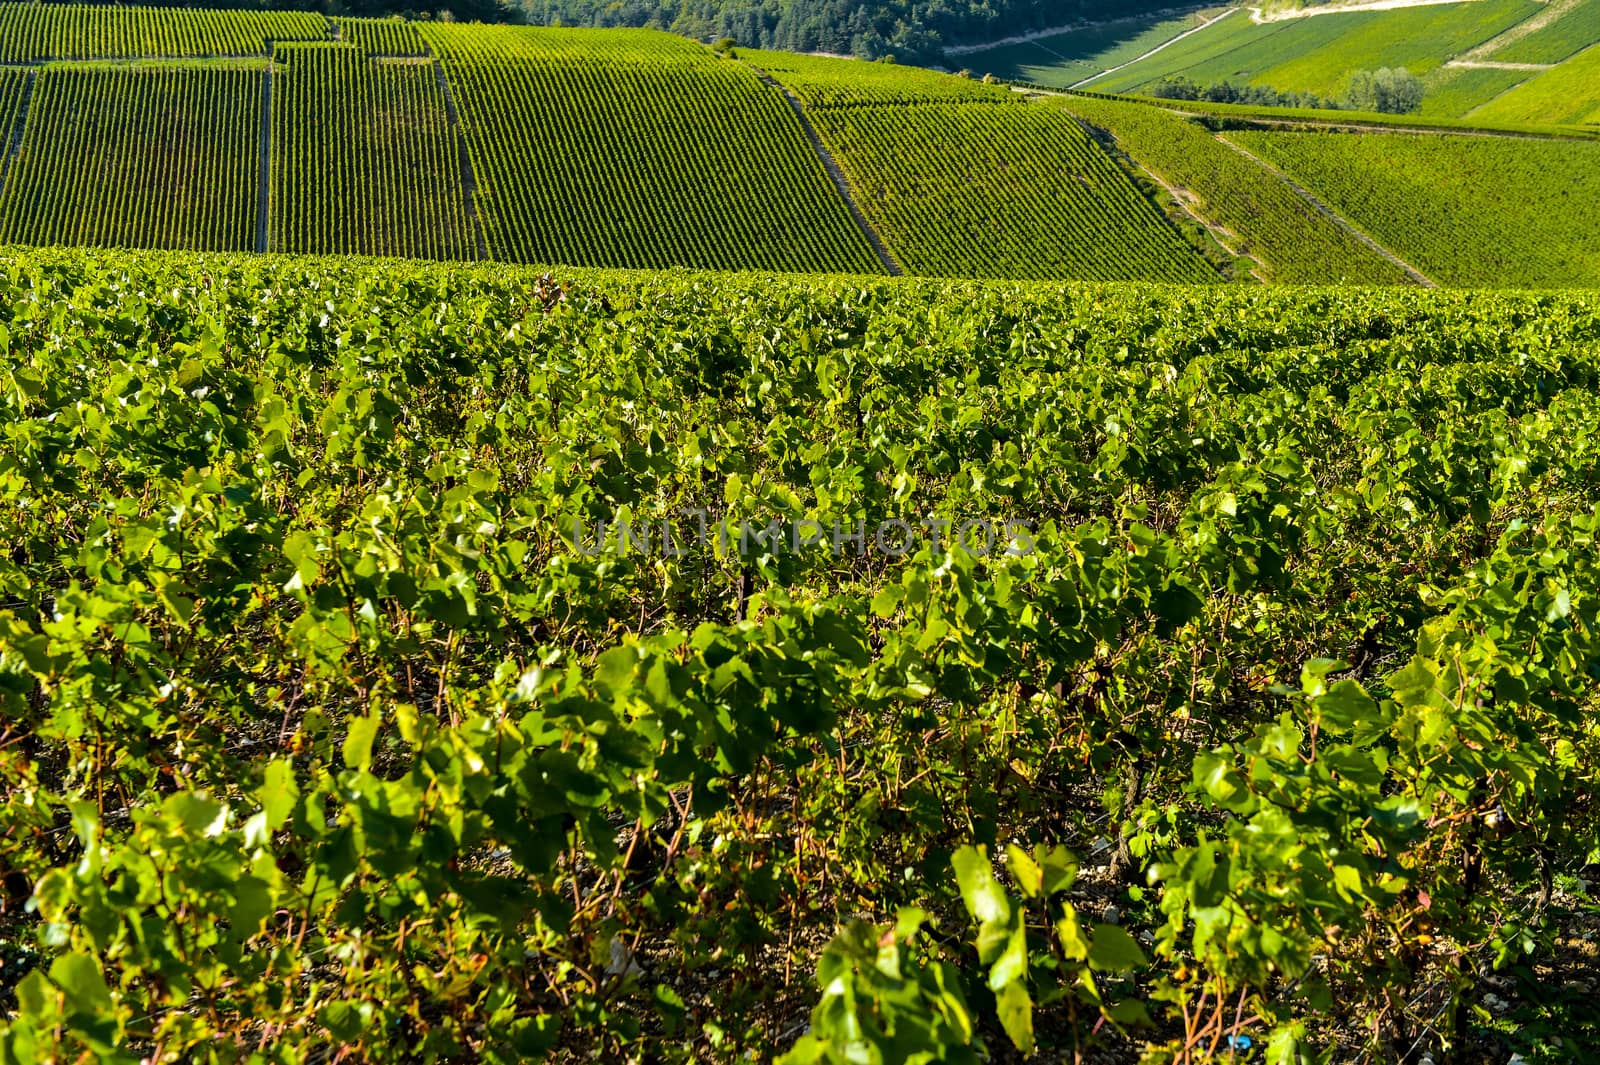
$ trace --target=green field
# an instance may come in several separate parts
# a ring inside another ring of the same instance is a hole
[[[1138,64],[1089,83],[1095,91],[1120,92],[1145,88],[1166,76],[1180,74],[1205,85],[1225,81],[1250,82],[1282,90],[1308,91],[1330,98],[1341,94],[1355,70],[1403,67],[1420,76],[1541,10],[1533,0],[1476,0],[1468,2],[1386,11],[1331,14],[1254,24],[1244,10]]]
[[[334,18],[333,23],[340,41],[357,45],[371,56],[423,56],[428,54],[427,44],[412,23],[398,19]]]
[[[1279,178],[1222,143],[1200,125],[1146,104],[1073,96],[1059,101],[1068,111],[1113,134],[1119,147],[1169,182],[1198,198],[1197,208],[1205,217],[1227,228],[1238,238],[1229,242],[1235,250],[1262,259],[1273,281],[1292,283],[1402,284],[1407,279],[1400,269],[1321,216]]]
[[[479,187],[476,198],[491,256],[510,260],[588,265],[876,272],[881,269],[809,145],[798,120],[782,97],[741,63],[716,57],[692,42],[660,33],[490,28],[428,25],[420,27],[452,78]]]
[[[1206,283],[1254,277],[1282,282],[1401,283],[1397,269],[1313,209],[1271,172],[1241,159],[1202,129],[1158,113],[1090,103],[1131,160],[1111,153],[1046,95],[904,65],[737,49],[727,54],[668,32],[492,26],[293,14],[0,3],[0,107],[0,239],[45,244],[269,251],[654,269],[673,268]],[[1528,0],[1487,0],[1398,11],[1329,15],[1257,25],[1236,12],[1149,60],[1195,72],[1299,70],[1283,87],[1354,62],[1402,60],[1378,46],[1438,57],[1521,17]],[[1421,117],[1184,104],[1212,127],[1279,121],[1574,137],[1600,116],[1593,47],[1547,73],[1435,67]],[[1558,233],[1588,183],[1516,163],[1505,196],[1552,212],[1547,243],[1538,223],[1492,249],[1466,247],[1437,280],[1477,284],[1503,277],[1537,285],[1592,284],[1584,225]],[[1419,160],[1365,155],[1360,165],[1381,194],[1412,197]],[[1335,204],[1351,195],[1346,175],[1305,167],[1313,193]],[[1580,32],[1589,9],[1579,6],[1525,39]],[[1198,223],[1140,176],[1140,165],[1181,189]],[[1135,21],[1078,34],[1086,55],[1130,31]],[[1463,212],[1488,193],[1475,189],[1444,197]],[[1228,260],[1202,229],[1255,262]],[[1530,160],[1567,149],[1539,144],[1522,153]]]
[[[324,43],[280,46],[276,53],[283,66],[275,75],[272,100],[272,217],[269,250],[320,254],[337,253],[440,259],[471,259],[476,255],[456,143],[434,63],[374,61],[353,45]]]
[[[1545,287],[1600,284],[1600,213],[1592,209],[1600,195],[1600,143],[1398,134],[1279,133],[1239,131],[1226,135],[1303,181],[1372,236],[1429,276],[1452,285]]]
[[[1496,98],[1535,76],[1535,72],[1487,68],[1440,67],[1434,70],[1425,80],[1425,93],[1419,114],[1425,118],[1462,118]]]
[[[1491,55],[1493,61],[1527,63],[1559,63],[1592,45],[1600,43],[1600,0],[1582,0],[1578,4],[1545,27],[1496,49]]]
[[[866,212],[898,260],[914,273],[938,276],[975,276],[1209,282],[1220,278],[1077,124],[1058,111],[1023,102],[1010,93],[991,97],[975,84],[972,99],[909,102],[853,75],[862,64],[836,60],[787,61],[769,53],[754,58],[803,98],[819,131],[838,158]]]
[[[1591,903],[1580,876],[1600,842],[1600,338],[1594,294],[1184,288],[598,272],[250,257],[23,251],[0,258],[0,522],[0,827],[5,831],[0,1061],[664,1062],[830,1061],[1007,1061],[1069,1045],[1117,1065],[1204,1038],[1241,1035],[1294,1061],[1382,1059],[1423,1024],[1497,1062],[1549,1043],[1596,1046],[1592,998],[1544,973],[1592,973]],[[1496,983],[1458,982],[1462,943],[1505,952]]]
[[[67,3],[0,3],[0,63],[33,63],[53,59],[98,59],[158,57],[265,56],[268,40],[317,40],[327,38],[327,22],[322,16],[307,12],[259,12],[190,10],[179,8],[133,8]]]
[[[254,250],[257,221],[258,123],[264,71],[260,65],[192,66],[74,65],[45,66],[37,75],[19,152],[0,194],[0,242],[209,250]]]
[[[1600,124],[1600,45],[1596,45],[1548,71],[1535,75],[1523,84],[1471,113],[1473,120],[1518,123],[1540,122]]]
[[[962,54],[950,60],[978,75],[991,74],[999,78],[1064,88],[1134,60],[1200,24],[1200,17],[1170,18],[1148,16],[1095,24],[1027,42]]]

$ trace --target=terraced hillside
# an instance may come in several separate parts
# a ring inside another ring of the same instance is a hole
[[[1462,0],[1408,8],[1323,13],[1299,17],[1261,17],[1256,8],[1238,7],[1197,28],[1133,22],[1115,33],[1116,22],[1087,28],[1079,35],[1083,47],[1094,49],[1104,72],[1077,83],[1104,93],[1146,91],[1165,78],[1184,77],[1203,86],[1227,82],[1311,93],[1338,101],[1357,71],[1402,68],[1422,77],[1425,87],[1423,114],[1446,118],[1472,117],[1495,122],[1540,123],[1585,122],[1600,107],[1593,55],[1583,53],[1600,43],[1600,0]],[[1068,46],[1055,73],[1050,63],[1002,66],[998,73],[1051,85],[1070,85],[1067,75],[1082,76],[1082,64]],[[986,52],[972,56],[981,70]],[[1158,41],[1163,28],[1175,31]]]
[[[1515,122],[1549,122],[1600,125],[1600,45],[1594,45],[1557,66],[1537,74],[1509,91],[1472,111],[1470,116],[1476,120]]]

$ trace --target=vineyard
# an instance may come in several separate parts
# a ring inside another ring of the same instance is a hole
[[[878,272],[878,263],[806,140],[799,122],[779,94],[764,86],[750,69],[667,34],[505,29],[427,25],[419,28],[449,71],[479,187],[477,202],[491,256],[515,261],[623,266]],[[604,39],[606,51],[591,48],[589,39]]]
[[[0,2],[0,241],[29,244],[278,252],[585,266],[1212,284],[1229,280],[1401,284],[1406,274],[1350,230],[1359,229],[1442,284],[1593,285],[1592,151],[1563,141],[1599,138],[1600,98],[1586,74],[1600,59],[1594,47],[1547,71],[1439,67],[1422,117],[1170,101],[1195,121],[1124,100],[1054,94],[895,64],[711,46],[666,32],[500,26],[291,13]],[[1236,10],[1102,83],[1140,85],[1162,71],[1290,71],[1287,88],[1348,61],[1411,62],[1404,50],[1443,56],[1519,20],[1532,0],[1485,1],[1258,23]],[[1085,33],[1078,62],[1123,62],[1156,31],[1202,21],[1159,16],[1116,23],[1135,38],[1114,46],[1107,26]],[[1582,2],[1496,49],[1559,49],[1584,37],[1593,14]],[[1404,143],[1381,137],[1322,141],[1281,131],[1289,127],[1403,128],[1431,134]],[[1263,152],[1306,189],[1237,152],[1217,131],[1273,129]],[[1380,29],[1403,24],[1419,34],[1388,40]],[[1528,138],[1441,138],[1441,130]]]
[[[752,56],[803,99],[814,124],[841,164],[865,211],[898,260],[911,272],[925,275],[1209,282],[1221,279],[1098,145],[1072,120],[1060,112],[1022,102],[1011,92],[974,82],[953,99],[905,100],[901,86],[858,82],[849,64],[813,59],[792,63],[772,54]]]
[[[1242,131],[1225,135],[1311,186],[1350,219],[1424,273],[1452,285],[1551,287],[1600,284],[1600,216],[1592,208],[1600,199],[1600,143],[1589,141],[1522,141],[1506,138],[1361,134],[1278,133]]]
[[[263,12],[198,10],[179,8],[128,8],[88,4],[41,2],[33,3],[0,3],[0,64],[33,63],[55,59],[169,58],[235,56],[265,56],[269,41],[326,39],[328,25],[322,16],[306,12]]]
[[[272,100],[273,143],[273,224],[269,248],[276,251],[376,255],[432,259],[469,259],[475,256],[474,234],[467,213],[458,152],[436,68],[431,62],[373,60],[353,45],[323,43],[281,46],[276,50],[284,68],[275,76]]]
[[[1420,77],[1540,12],[1542,5],[1534,0],[1482,0],[1478,2],[1438,4],[1399,10],[1350,12],[1257,24],[1243,7],[1204,30],[1123,69],[1094,80],[1087,87],[1108,93],[1143,89],[1168,76],[1183,75],[1205,85],[1223,81],[1250,82],[1283,90],[1309,91],[1328,98],[1341,94],[1354,71],[1404,67]]]
[[[1534,122],[1585,123],[1600,126],[1600,44],[1584,51],[1561,65],[1532,77],[1525,83],[1474,111],[1471,117],[1488,121],[1520,123]]]
[[[1062,103],[1071,113],[1112,134],[1119,148],[1154,170],[1165,180],[1197,197],[1199,212],[1231,231],[1235,250],[1263,261],[1273,280],[1288,283],[1404,284],[1407,280],[1401,270],[1319,214],[1279,178],[1227,146],[1198,124],[1145,104],[1076,95]]]
[[[258,164],[255,116],[259,113],[263,72],[258,65],[147,66],[76,64],[44,67],[35,77],[19,152],[8,171],[0,201],[0,243],[55,244],[205,250],[252,250],[255,246]]]
[[[368,54],[378,56],[403,56],[414,57],[429,55],[426,42],[411,23],[396,19],[379,20],[350,18],[333,18],[339,40],[356,45]]]
[[[1595,0],[1580,1],[1550,24],[1494,50],[1491,57],[1498,62],[1531,63],[1560,63],[1592,45],[1600,44],[1600,3]]]
[[[1528,70],[1516,69],[1444,67],[1434,71],[1427,80],[1420,113],[1424,117],[1458,118],[1471,115],[1478,108],[1526,81],[1532,76]]]
[[[1113,21],[1076,29],[1037,40],[962,53],[955,61],[979,74],[991,73],[997,77],[1065,89],[1114,67],[1127,64],[1203,23],[1199,14],[1176,19],[1159,14]]]
[[[1600,675],[1600,305],[1592,295],[1193,288],[631,274],[45,251],[10,254],[0,278],[0,494],[0,810],[8,843],[0,872],[0,1060],[719,1061],[1004,1060],[1036,1046],[1045,1060],[1298,1062],[1534,1056],[1554,1031],[1575,1051],[1598,1045],[1589,887],[1600,878],[1595,677]]]

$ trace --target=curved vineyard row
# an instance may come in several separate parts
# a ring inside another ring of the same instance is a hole
[[[4,961],[16,1002],[0,1022],[0,1061],[200,1057],[266,1041],[273,1061],[771,1061],[808,1028],[791,1061],[1009,1059],[1011,1044],[1180,1062],[1205,1043],[1270,1046],[1280,1062],[1394,1060],[1405,1046],[1471,1048],[1498,1062],[1552,1030],[1593,1045],[1592,999],[1560,1005],[1551,971],[1594,974],[1581,897],[1600,835],[1600,310],[1592,295],[1067,286],[873,279],[673,278],[228,258],[23,253],[0,272],[0,524],[0,815],[6,828]],[[705,526],[811,518],[826,531],[799,549],[783,534],[721,544]],[[643,530],[678,521],[675,551],[593,531],[623,516]],[[1490,971],[1524,1030],[1484,1010]],[[1025,519],[988,551],[972,525]]]
[[[1262,259],[1276,282],[1301,283],[1405,284],[1407,280],[1403,271],[1321,215],[1281,179],[1229,148],[1198,124],[1149,105],[1084,96],[1060,99],[1059,105],[1113,135],[1119,147],[1170,182],[1198,197],[1200,213],[1238,235],[1234,250]]]
[[[352,44],[283,45],[276,52],[284,64],[274,78],[273,103],[271,251],[377,255],[441,259],[469,259],[475,256],[459,162],[458,147],[433,62],[372,60]]]
[[[1241,131],[1226,134],[1310,187],[1359,227],[1428,275],[1453,285],[1552,287],[1600,284],[1600,178],[1600,142],[1390,134],[1281,133]]]
[[[477,202],[491,256],[514,261],[616,266],[881,272],[881,266],[852,220],[782,95],[761,83],[749,69],[668,34],[492,29],[431,24],[418,27],[447,67],[478,183]],[[601,38],[609,48],[600,63],[587,42]]]
[[[240,66],[199,68],[52,66],[38,72],[20,150],[0,194],[0,242],[209,250],[253,249],[257,211],[258,139],[262,69]]]
[[[308,12],[264,12],[121,7],[92,4],[29,3],[0,3],[0,63],[32,63],[53,59],[78,59],[159,57],[247,56],[264,55],[270,40],[319,40],[327,37],[327,22],[322,16]]]
[[[1219,281],[1217,273],[1102,150],[1070,118],[1054,110],[1020,101],[1012,91],[947,77],[952,95],[927,99],[903,93],[878,64],[810,58],[790,63],[769,54],[753,57],[805,101],[811,119],[842,165],[865,211],[905,269],[923,275],[1203,282]]]

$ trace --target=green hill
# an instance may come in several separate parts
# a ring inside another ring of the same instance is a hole
[[[11,63],[0,67],[0,240],[21,244],[362,255],[580,266],[1163,282],[1509,283],[1545,287],[1600,283],[1592,254],[1600,219],[1584,207],[1592,148],[1567,142],[1575,132],[1536,125],[1540,106],[1518,104],[1549,77],[1583,67],[1593,48],[1494,103],[1510,125],[1186,104],[1182,115],[1147,104],[1052,96],[896,64],[712,47],[665,32],[415,23],[272,13],[0,4]],[[1252,157],[1218,133],[1226,126],[1308,127],[1335,121],[1347,129],[1400,125],[1417,131],[1416,158],[1352,132],[1366,194],[1356,195],[1340,166]],[[1509,17],[1511,0],[1483,0],[1467,33],[1453,3],[1425,10],[1461,40],[1490,33]],[[1452,166],[1479,158],[1514,180],[1499,196],[1452,188]],[[1408,221],[1476,236],[1442,264]],[[1179,51],[1264,28],[1226,16],[1169,51]],[[1440,133],[1469,124],[1496,141],[1464,148]],[[1578,121],[1590,107],[1581,89],[1553,85]],[[1371,23],[1333,14],[1296,22],[1315,29]],[[1509,43],[1525,45],[1563,23],[1551,18]],[[1375,38],[1369,27],[1347,42],[1350,55]],[[1494,226],[1514,223],[1516,238],[1495,241]]]
[[[1340,99],[1357,72],[1402,68],[1424,80],[1423,113],[1438,117],[1526,123],[1587,122],[1600,104],[1594,89],[1594,46],[1600,43],[1600,0],[1461,0],[1385,10],[1270,10],[1264,18],[1256,8],[1214,8],[1177,21],[1152,15],[1094,23],[1056,36],[991,48],[962,49],[948,61],[976,71],[1053,87],[1080,86],[1103,92],[1143,92],[1170,78],[1182,78],[1204,87],[1231,83]]]

